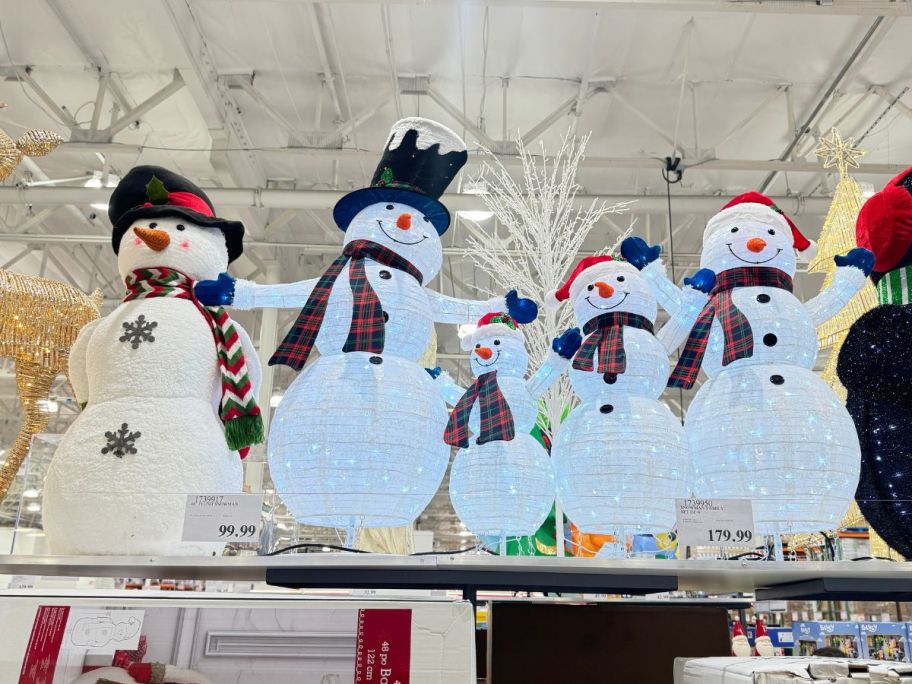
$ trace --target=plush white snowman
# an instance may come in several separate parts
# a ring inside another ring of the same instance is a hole
[[[747,193],[732,200],[709,221],[704,232],[700,271],[685,281],[703,292],[698,303],[681,304],[684,297],[667,278],[656,247],[648,247],[640,238],[628,238],[622,246],[623,255],[639,267],[672,317],[670,345],[677,346],[687,338],[679,362],[668,382],[671,387],[691,388],[702,366],[710,379],[701,386],[688,411],[685,426],[696,466],[698,496],[752,499],[756,533],[802,532],[836,528],[852,499],[859,476],[859,443],[850,417],[833,391],[812,371],[818,351],[816,328],[838,312],[861,287],[873,263],[873,255],[863,248],[835,258],[837,266],[830,286],[804,304],[791,293],[796,266],[796,251],[805,258],[815,247],[768,198],[758,193]]]
[[[73,680],[71,684],[210,684],[210,680],[204,676],[189,669],[179,668],[169,664],[157,663],[135,663],[126,668],[116,667],[106,667],[98,668],[82,674]]]
[[[434,323],[468,323],[491,311],[508,310],[519,323],[533,321],[538,311],[532,301],[519,299],[514,292],[482,302],[448,297],[425,287],[440,271],[443,255],[440,237],[450,224],[449,212],[438,199],[468,157],[463,141],[445,126],[422,118],[408,118],[395,123],[371,185],[345,195],[334,208],[334,220],[345,233],[343,252],[320,277],[290,284],[263,285],[222,276],[215,282],[198,284],[196,294],[206,303],[232,303],[237,307],[303,307],[299,318],[270,361],[303,370],[284,394],[271,425],[268,452],[271,476],[290,511],[303,523],[346,528],[400,526],[413,521],[437,491],[448,464],[449,448],[440,439],[447,420],[446,405],[419,360],[429,343]],[[322,356],[304,368],[314,346]]]
[[[675,523],[675,498],[688,496],[689,454],[682,425],[660,399],[668,373],[668,352],[653,333],[658,304],[648,284],[634,266],[605,256],[586,257],[579,263],[567,281],[549,299],[553,306],[569,300],[585,340],[575,355],[569,372],[572,386],[581,401],[559,428],[552,451],[559,500],[569,518],[584,532],[617,534],[665,532]]]
[[[467,390],[460,387],[445,372],[436,381],[447,403],[454,406],[443,437],[446,443],[460,448],[452,465],[449,483],[451,501],[457,514],[468,529],[479,536],[493,536],[503,541],[507,536],[531,536],[546,519],[552,507],[555,493],[554,478],[548,453],[530,434],[537,420],[539,399],[566,369],[581,341],[578,329],[568,330],[552,342],[552,352],[529,379],[525,379],[529,360],[522,331],[509,314],[499,312],[486,315],[479,320],[475,331],[462,339],[463,350],[470,351],[470,365],[476,380]],[[476,437],[469,440],[469,431]]]
[[[53,554],[120,554],[167,555],[220,553],[224,544],[180,541],[187,494],[241,492],[243,483],[242,466],[238,451],[263,438],[262,421],[255,399],[260,373],[257,355],[245,331],[220,308],[205,308],[192,298],[193,281],[215,278],[242,250],[243,225],[215,217],[209,200],[198,187],[164,168],[143,166],[132,169],[113,192],[109,211],[114,228],[113,245],[128,290],[123,302],[107,315],[82,329],[71,351],[69,373],[78,401],[87,405],[65,434],[48,469],[44,492],[44,527]]]

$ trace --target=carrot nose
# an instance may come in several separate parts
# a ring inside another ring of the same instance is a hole
[[[767,245],[766,241],[761,238],[756,237],[748,240],[746,244],[747,248],[754,253],[758,253],[762,251]]]
[[[486,347],[476,347],[475,352],[481,359],[487,360],[491,358],[493,354],[493,352],[490,348]]]
[[[407,213],[402,213],[397,219],[396,224],[398,228],[405,230],[409,230],[411,226],[411,214]]]
[[[607,298],[611,297],[614,293],[614,288],[609,284],[603,281],[597,281],[593,284],[598,288],[599,294],[603,298]]]
[[[168,247],[170,243],[170,236],[166,231],[155,229],[136,226],[132,228],[136,235],[143,240],[147,246],[155,251],[161,251]]]

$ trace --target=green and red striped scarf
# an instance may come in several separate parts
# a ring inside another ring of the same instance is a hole
[[[220,418],[224,424],[226,441],[230,449],[240,451],[242,459],[246,456],[250,446],[265,440],[263,423],[237,327],[224,308],[203,306],[193,295],[193,280],[177,270],[168,268],[146,268],[134,270],[125,280],[127,292],[123,302],[152,297],[168,297],[190,300],[209,323],[216,344],[221,378]]]
[[[907,305],[912,303],[912,266],[905,266],[888,272],[876,283],[879,304],[894,304]]]

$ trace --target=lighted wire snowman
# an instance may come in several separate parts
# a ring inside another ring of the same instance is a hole
[[[552,341],[552,352],[529,379],[525,379],[529,360],[522,331],[509,314],[499,312],[486,315],[479,320],[476,330],[462,339],[463,350],[470,351],[471,369],[476,378],[468,389],[461,388],[444,372],[436,381],[444,399],[454,407],[443,436],[445,443],[460,448],[452,465],[449,484],[451,501],[457,514],[468,529],[480,537],[493,537],[499,540],[502,554],[508,537],[533,535],[547,517],[555,500],[554,478],[548,453],[531,434],[539,412],[538,400],[565,370],[581,341],[579,331],[572,328]]]
[[[716,498],[750,498],[753,502],[756,534],[769,534],[816,531],[836,528],[853,497],[859,474],[859,443],[851,418],[829,386],[812,371],[817,355],[816,328],[837,313],[861,287],[873,264],[873,254],[862,248],[834,258],[837,266],[831,285],[805,304],[792,295],[792,281],[796,268],[796,252],[807,257],[815,247],[768,198],[758,193],[747,193],[732,200],[709,221],[704,232],[700,271],[684,281],[703,291],[700,306],[681,306],[681,293],[667,277],[658,256],[660,250],[637,238],[628,238],[621,247],[625,257],[638,266],[672,316],[668,345],[675,347],[686,340],[681,357],[669,380],[669,387],[692,387],[702,366],[710,379],[701,386],[688,410],[685,425],[696,468],[698,495]]]
[[[470,322],[489,312],[507,310],[520,322],[534,321],[538,310],[533,302],[518,298],[515,292],[480,302],[445,296],[424,287],[440,270],[443,256],[440,236],[449,228],[450,214],[438,199],[468,158],[463,140],[445,126],[425,119],[409,118],[395,123],[370,187],[348,193],[334,206],[334,220],[345,233],[343,252],[320,277],[290,284],[262,285],[227,276],[196,286],[200,300],[230,303],[237,307],[303,307],[296,323],[269,362],[303,370],[287,389],[272,421],[268,443],[270,473],[286,505],[299,522],[345,528],[398,526],[412,522],[436,493],[449,461],[449,448],[440,438],[447,421],[446,405],[419,360],[428,345],[434,322],[459,324]],[[314,346],[322,355],[304,368]]]
[[[563,286],[551,295],[549,305],[557,306],[569,300],[585,339],[574,357],[569,375],[580,403],[561,424],[551,452],[559,499],[566,515],[584,532],[618,534],[621,544],[627,532],[650,533],[668,531],[675,523],[675,499],[688,495],[689,454],[683,428],[665,404],[659,401],[668,375],[668,352],[653,333],[658,306],[650,287],[635,267],[606,255],[583,258]]]

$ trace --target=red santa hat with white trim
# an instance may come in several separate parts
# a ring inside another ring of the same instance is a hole
[[[478,320],[476,330],[462,338],[461,345],[463,350],[468,351],[481,339],[488,336],[513,337],[524,341],[523,335],[514,319],[507,312],[492,312],[484,315]]]
[[[615,260],[611,255],[595,255],[585,257],[579,262],[565,282],[556,290],[547,293],[545,300],[545,306],[549,309],[557,309],[564,301],[575,300],[577,295],[587,282],[604,274],[615,273],[619,270],[627,270],[637,272],[636,268],[627,262]]]
[[[806,261],[816,256],[817,244],[803,235],[791,219],[768,197],[758,192],[746,192],[732,199],[714,216],[707,223],[703,237],[704,243],[711,235],[728,230],[740,221],[754,221],[768,224],[779,228],[784,231],[790,231],[793,238],[793,245],[799,257]]]

